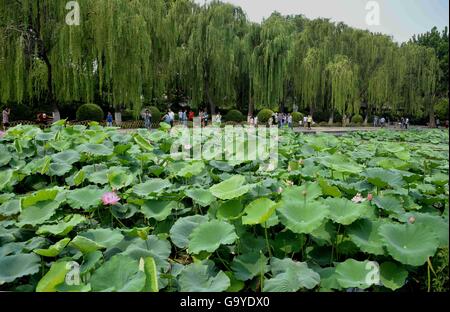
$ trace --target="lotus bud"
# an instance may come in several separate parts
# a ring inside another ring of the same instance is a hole
[[[408,218],[408,222],[411,224],[414,224],[416,220],[417,219],[413,216],[412,216]]]
[[[281,187],[279,187],[277,191],[277,193],[281,194],[283,192],[283,188]]]
[[[368,201],[372,201],[373,199],[373,195],[369,193],[367,197],[367,199]]]

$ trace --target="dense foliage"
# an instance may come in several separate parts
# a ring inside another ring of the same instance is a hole
[[[184,161],[168,151],[178,136],[171,137],[165,127],[153,132],[143,131],[128,134],[96,125],[64,127],[60,121],[44,131],[32,126],[20,126],[10,129],[0,140],[0,290],[34,291],[343,291],[356,288],[376,291],[429,289],[448,291],[448,280],[440,278],[448,269],[448,164],[449,158],[448,131],[429,131],[356,133],[338,137],[323,134],[314,136],[286,132],[281,135],[279,165],[274,171],[261,170],[262,161]],[[379,263],[380,283],[370,273],[376,267],[371,261]],[[202,140],[215,140],[211,134]],[[190,147],[196,149],[199,142]]]
[[[272,116],[273,116],[274,112],[272,110],[268,109],[264,109],[260,111],[257,116],[258,118],[258,122],[262,124],[267,123]]]
[[[77,120],[82,121],[100,121],[104,120],[104,113],[102,109],[98,105],[94,104],[85,104],[81,106],[77,110],[76,114]]]
[[[227,112],[227,113],[224,117],[225,121],[230,122],[235,122],[240,123],[238,122],[243,122],[245,119],[244,115],[239,111],[237,110],[231,110]]]
[[[0,0],[0,104],[27,103],[28,107],[42,108],[44,104],[57,107],[93,102],[120,110],[131,107],[137,116],[143,106],[156,104],[162,107],[168,102],[187,101],[192,108],[205,107],[213,114],[217,107],[224,110],[235,108],[252,114],[261,109],[286,110],[298,105],[303,112],[327,116],[332,120],[335,115],[372,114],[389,113],[393,115],[430,116],[430,123],[434,123],[434,108],[439,99],[448,97],[448,31],[440,33],[436,30],[400,45],[387,36],[356,29],[325,19],[310,20],[301,15],[285,16],[275,13],[260,24],[250,23],[241,8],[215,1],[200,7],[191,0],[139,0],[131,1],[87,0],[80,2],[81,22],[78,27],[65,24],[66,15],[71,12],[65,9],[66,0],[26,0],[18,1]]]

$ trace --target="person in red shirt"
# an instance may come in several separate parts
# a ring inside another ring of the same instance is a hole
[[[188,117],[189,121],[193,121],[194,117],[195,117],[195,113],[191,110],[189,113]]]

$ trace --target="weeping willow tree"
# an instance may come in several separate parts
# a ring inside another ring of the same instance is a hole
[[[435,122],[434,107],[436,103],[436,88],[441,74],[438,60],[433,49],[413,44],[404,44],[399,51],[400,56],[401,76],[403,100],[402,103],[405,111],[419,117],[428,115],[430,126],[434,128]]]
[[[215,114],[217,105],[225,109],[235,107],[236,95],[235,82],[239,74],[238,64],[241,46],[241,41],[244,34],[243,29],[246,25],[246,18],[244,12],[235,6],[215,1],[195,10],[195,20],[188,40],[182,48],[180,55],[183,61],[178,72],[182,75],[182,81],[185,89],[191,99],[191,106],[196,107],[207,104],[212,114]]]
[[[331,92],[331,101],[330,110],[332,113],[332,120],[334,112],[337,112],[343,116],[346,115],[358,114],[360,107],[357,84],[357,67],[345,56],[341,55],[337,55],[334,60],[327,65],[327,70],[329,77],[329,85]]]
[[[286,79],[288,71],[288,55],[292,42],[292,37],[295,30],[295,25],[288,19],[282,16],[278,13],[274,13],[266,20],[262,24],[260,33],[259,44],[253,51],[249,75],[251,80],[251,96],[255,102],[255,107],[259,109],[264,108],[279,109],[283,110],[287,83]]]
[[[54,110],[59,112],[54,90],[54,68],[57,61],[53,52],[58,45],[58,41],[68,39],[63,35],[59,37],[54,36],[54,32],[61,28],[64,21],[64,6],[54,5],[54,1],[46,0],[26,0],[18,1],[0,0],[0,72],[0,87],[1,101],[19,103],[35,99],[44,100],[53,106]]]
[[[166,67],[169,61],[169,53],[175,34],[167,27],[167,3],[163,0],[110,1],[106,0],[92,0],[89,7],[90,17],[88,21],[89,35],[92,39],[92,47],[93,61],[97,78],[99,95],[107,102],[111,104],[118,110],[128,107],[133,108],[135,113],[139,112],[144,101],[151,101],[155,99],[161,99],[164,95],[168,78]]]
[[[162,104],[179,96],[190,100],[192,107],[209,106],[210,110],[236,108],[254,113],[255,109],[267,108],[284,110],[300,105],[303,110],[311,113],[344,114],[358,114],[361,107],[366,108],[366,120],[370,113],[406,114],[421,117],[428,115],[433,126],[436,94],[447,94],[438,79],[444,67],[436,57],[444,58],[448,45],[438,45],[439,51],[428,48],[436,46],[430,42],[420,46],[413,42],[399,46],[390,37],[352,28],[342,23],[334,23],[327,19],[309,20],[302,16],[285,16],[275,13],[261,24],[249,23],[240,8],[215,1],[201,7],[191,0],[80,0],[80,25],[66,24],[66,0],[0,0],[0,103],[25,103],[41,107],[50,106],[58,113],[58,107],[95,101],[115,108],[116,112],[128,108],[138,114],[145,103]]]

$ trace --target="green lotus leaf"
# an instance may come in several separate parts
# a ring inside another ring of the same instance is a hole
[[[202,162],[197,161],[192,163],[180,162],[173,163],[169,166],[168,170],[176,176],[186,178],[190,178],[194,176],[200,175],[205,168],[205,164]]]
[[[34,274],[38,272],[40,268],[40,257],[34,254],[19,254],[1,257],[0,258],[0,285],[12,282],[21,277]]]
[[[77,235],[69,244],[70,246],[75,248],[82,252],[83,254],[87,254],[98,250],[106,248],[106,247],[100,244],[99,244],[92,240],[83,236]]]
[[[22,198],[22,207],[25,208],[32,206],[39,202],[46,201],[51,201],[55,199],[58,194],[58,190],[56,189],[44,189]]]
[[[135,134],[133,137],[134,141],[143,149],[141,150],[148,151],[152,152],[154,148],[153,147],[150,143],[149,141],[139,134]]]
[[[152,218],[158,221],[162,221],[166,219],[172,212],[172,210],[177,208],[178,204],[177,202],[173,201],[150,200],[146,200],[141,207],[140,210],[146,218]]]
[[[316,199],[322,195],[322,190],[319,184],[317,183],[308,182],[299,187],[291,187],[287,189],[283,192],[282,198],[285,199],[301,201],[312,201]]]
[[[179,291],[184,292],[222,292],[227,290],[231,286],[230,280],[226,274],[222,271],[217,272],[214,267],[214,263],[211,261],[205,261],[201,263],[193,263],[188,265],[183,269],[178,278]]]
[[[387,170],[379,168],[368,168],[363,175],[367,178],[368,182],[378,187],[383,188],[387,186],[394,187],[402,187],[403,183],[402,176],[396,173],[391,170]]]
[[[285,225],[290,230],[295,233],[302,234],[310,234],[321,226],[328,214],[329,213],[326,205],[318,201],[307,201],[291,199],[284,199],[277,205],[278,209],[278,213],[281,223]]]
[[[228,200],[236,198],[241,196],[245,194],[249,191],[250,187],[249,185],[244,185],[245,181],[245,177],[240,175],[236,175],[218,184],[212,186],[209,190],[214,196],[222,200]]]
[[[324,196],[325,195],[339,198],[340,196],[341,198],[342,194],[338,187],[334,186],[332,186],[324,179],[319,179],[318,181],[321,188],[322,188],[322,192]]]
[[[193,231],[189,237],[189,241],[188,248],[189,253],[197,254],[202,251],[213,252],[217,250],[221,245],[228,245],[233,244],[238,237],[235,232],[234,226],[230,224],[223,221],[213,220],[206,222],[202,223]]]
[[[36,233],[40,235],[43,234],[50,234],[58,236],[64,236],[68,234],[73,228],[82,222],[83,222],[87,219],[86,218],[80,215],[76,214],[74,215],[70,215],[66,216],[64,220],[59,222],[56,224],[43,225],[38,229]]]
[[[7,216],[11,216],[17,214],[21,211],[21,201],[17,199],[13,199],[13,200],[8,201],[0,205],[0,215]]]
[[[133,188],[133,192],[138,195],[142,197],[145,197],[152,194],[158,193],[170,187],[172,184],[167,180],[157,178],[155,179],[151,179],[143,183],[134,186]]]
[[[42,277],[38,283],[36,288],[36,292],[55,292],[57,291],[56,287],[64,283],[67,275],[71,267],[67,261],[62,261],[60,262],[53,262],[51,267],[49,271]]]
[[[405,211],[402,204],[400,200],[395,197],[391,195],[386,195],[382,196],[375,196],[373,200],[373,203],[378,207],[388,212],[388,213],[403,214],[405,213]]]
[[[77,151],[73,150],[68,150],[52,155],[52,160],[55,162],[65,163],[69,165],[71,165],[79,161],[81,157],[81,156]]]
[[[110,170],[107,174],[107,178],[110,186],[112,189],[119,190],[132,184],[133,180],[134,180],[134,176],[128,172],[124,170]]]
[[[155,261],[152,257],[146,257],[145,259],[143,258],[140,259],[140,265],[143,261],[143,267],[146,277],[146,281],[145,286],[143,290],[145,292],[158,292],[159,290],[157,269]]]
[[[189,237],[193,230],[203,223],[208,221],[208,217],[199,215],[193,215],[195,216],[190,216],[178,219],[174,224],[170,230],[170,237],[174,245],[181,249],[187,248],[189,241]]]
[[[239,199],[231,199],[233,200],[229,200],[222,203],[217,210],[217,218],[221,219],[234,220],[238,218],[242,215],[243,211],[244,208],[241,200]]]
[[[34,252],[39,255],[46,257],[54,257],[58,256],[61,252],[67,245],[70,241],[70,238],[64,238],[46,249],[35,249]]]
[[[263,291],[266,292],[296,292],[302,289],[312,289],[320,283],[320,275],[308,267],[306,263],[294,261],[288,258],[282,259],[272,258],[271,263],[271,270],[273,274],[273,277],[265,281]]]
[[[101,204],[101,200],[102,196],[106,191],[105,189],[101,189],[97,187],[93,186],[89,186],[82,188],[73,190],[68,193],[67,200],[68,203],[72,208],[77,209],[89,210],[91,208],[97,207]]]
[[[377,272],[377,268],[375,264],[369,261],[359,261],[352,259],[348,259],[345,261],[337,264],[335,272],[337,277],[337,281],[341,287],[346,288],[353,288],[366,289],[372,286],[378,282],[377,277],[379,277],[379,269]]]
[[[133,243],[129,245],[126,249],[122,254],[129,256],[134,259],[139,260],[142,258],[151,257],[155,260],[158,270],[166,272],[170,267],[168,260],[171,253],[171,247],[170,242],[165,239],[159,238],[151,234],[146,241],[139,238],[135,239]]]
[[[362,166],[354,162],[349,158],[345,155],[333,154],[334,155],[324,157],[321,161],[326,166],[330,168],[335,171],[343,173],[356,174],[357,174],[363,171]]]
[[[186,195],[192,199],[196,203],[203,207],[206,207],[210,205],[214,200],[215,202],[215,197],[212,195],[210,191],[201,189],[190,189],[185,192]]]
[[[342,286],[338,283],[336,271],[336,268],[332,267],[326,267],[328,268],[324,268],[317,271],[319,273],[320,277],[320,288],[326,290],[341,290]]]
[[[403,287],[405,283],[408,276],[408,271],[402,266],[398,264],[391,262],[385,262],[380,265],[381,283],[386,287],[394,291]]]
[[[139,292],[144,288],[146,279],[145,273],[139,270],[139,262],[130,257],[118,254],[114,256],[94,272],[90,280],[91,286],[93,291],[103,291],[126,292]]]
[[[230,279],[230,285],[227,289],[226,292],[240,292],[245,287],[245,283],[244,282],[237,279],[235,277],[232,271],[225,271],[226,276]]]
[[[11,182],[13,175],[14,170],[9,169],[7,170],[0,171],[0,191],[2,190]]]
[[[335,222],[344,225],[349,225],[351,224],[365,215],[368,209],[368,205],[366,203],[362,203],[358,204],[344,198],[327,198],[323,203],[327,205],[329,212],[329,218]]]
[[[63,176],[69,172],[72,168],[72,165],[65,163],[64,163],[61,162],[51,163],[48,169],[48,175],[53,176]]]
[[[362,219],[357,221],[352,224],[347,228],[347,232],[353,243],[355,243],[362,251],[370,254],[379,255],[384,255],[385,253],[383,247],[382,237],[379,233],[379,228],[383,223],[379,221],[374,221],[367,219]]]
[[[266,198],[259,198],[247,205],[244,210],[245,214],[242,218],[242,223],[245,225],[251,225],[262,224],[266,223],[275,211],[276,207],[276,203]]]
[[[51,132],[47,133],[42,132],[38,134],[37,134],[35,138],[38,141],[47,141],[54,140],[56,136],[56,134],[55,132]]]
[[[415,223],[422,224],[426,226],[434,232],[435,232],[439,239],[439,248],[448,248],[449,242],[449,223],[448,218],[445,219],[439,216],[423,213],[413,212],[415,213],[407,213],[401,216],[400,220],[406,223],[412,216],[415,220]]]
[[[32,206],[22,209],[22,210],[18,218],[19,221],[18,226],[30,225],[34,226],[39,225],[44,223],[54,215],[56,211],[60,204],[56,201],[47,200],[45,201],[41,201]]]
[[[391,256],[396,260],[404,264],[415,266],[419,266],[425,263],[427,259],[435,254],[439,244],[439,239],[436,233],[432,229],[425,225],[421,224],[398,224],[391,223],[382,225],[379,229],[379,232],[383,239],[384,245]]]
[[[109,184],[108,175],[109,170],[99,168],[98,171],[97,171],[90,173],[88,172],[90,171],[86,171],[87,180],[92,183],[102,185]],[[85,170],[86,166],[82,169]]]
[[[103,255],[101,251],[94,251],[84,255],[83,263],[80,267],[80,274],[84,274],[90,271],[95,268],[95,267],[98,263],[103,257]]]
[[[447,174],[441,173],[437,173],[435,174],[434,174],[430,177],[428,177],[425,179],[426,181],[439,186],[443,186],[449,183],[449,177]]]
[[[231,264],[231,269],[233,270],[235,278],[242,281],[246,281],[252,279],[256,276],[267,273],[269,271],[268,260],[262,253],[256,252],[251,252],[238,256],[234,258]]]
[[[89,284],[86,285],[81,283],[78,285],[68,285],[64,283],[56,285],[54,289],[58,292],[65,292],[63,293],[70,292],[74,292],[78,293],[83,292],[89,292],[93,289],[91,289],[91,285]]]
[[[121,242],[124,237],[121,233],[120,230],[107,228],[102,228],[98,229],[91,229],[85,232],[80,233],[79,236],[87,238],[104,247],[108,248],[112,247]]]
[[[8,151],[7,147],[3,145],[0,145],[0,167],[4,166],[8,164],[12,158],[12,154]]]
[[[75,149],[79,152],[88,154],[96,156],[111,156],[113,153],[113,149],[105,145],[101,144],[95,144],[88,143],[80,145]]]

